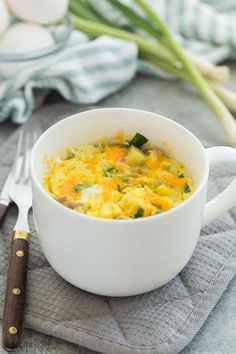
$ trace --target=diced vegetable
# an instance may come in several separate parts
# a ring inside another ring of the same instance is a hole
[[[126,160],[128,164],[133,165],[139,165],[143,163],[145,161],[146,157],[137,147],[133,146],[132,145],[129,149],[128,153],[126,157]]]
[[[138,218],[143,217],[144,213],[144,209],[143,208],[139,208],[138,210],[137,208],[136,214],[135,212],[134,218]]]
[[[150,197],[150,202],[154,205],[159,208],[163,211],[167,211],[168,210],[173,206],[173,202],[171,198],[166,196],[162,196],[154,195]]]
[[[108,177],[113,173],[117,171],[115,167],[116,166],[111,166],[107,168],[104,170],[104,174],[107,178]]]
[[[107,202],[103,204],[100,211],[100,216],[105,218],[109,218],[111,219],[115,218],[120,215],[120,214],[122,211],[120,207],[116,204],[111,202]]]
[[[190,193],[191,191],[191,190],[188,184],[186,183],[184,187],[184,193]]]
[[[74,190],[78,192],[82,191],[83,189],[88,188],[92,185],[89,184],[77,184],[74,186]]]
[[[139,148],[140,147],[149,141],[148,140],[148,139],[141,134],[140,133],[136,133],[135,135],[129,142],[130,145],[134,145],[134,146]]]
[[[180,174],[179,173],[178,178],[184,178],[184,174]]]
[[[114,163],[121,159],[125,157],[127,153],[127,149],[123,147],[117,146],[107,146],[105,150],[106,152],[106,156],[107,160],[112,161]]]
[[[167,184],[174,188],[183,188],[186,182],[187,181],[182,178],[179,178],[177,177],[173,174],[167,171],[163,171],[162,176],[162,180]]]
[[[162,184],[158,186],[156,190],[157,194],[164,196],[172,196],[173,194],[173,189]]]
[[[124,142],[119,144],[120,147],[127,148],[131,145],[130,144],[128,141],[124,141]]]
[[[67,149],[63,151],[60,155],[61,160],[64,160],[62,161],[73,158],[75,155],[73,151],[69,148],[67,148]]]

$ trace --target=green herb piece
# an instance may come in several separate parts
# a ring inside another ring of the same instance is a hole
[[[188,184],[186,183],[184,187],[184,193],[190,193],[191,191],[191,190]]]
[[[180,174],[179,173],[178,178],[184,178],[184,174]]]
[[[77,184],[75,185],[74,186],[74,190],[78,192],[82,191],[83,189],[91,187],[90,186],[90,184]]]
[[[117,172],[116,167],[112,166],[109,167],[104,170],[104,174],[107,178],[108,177],[112,174],[116,172]]]
[[[117,169],[113,166],[110,167],[109,167],[105,170],[108,172],[112,172]]]
[[[130,145],[133,145],[138,148],[142,146],[143,145],[148,142],[148,139],[141,134],[140,133],[136,133],[135,135],[129,142]]]
[[[130,145],[131,144],[127,141],[123,141],[123,142],[119,144],[119,147],[128,148]]]
[[[126,160],[129,165],[137,166],[138,165],[143,164],[146,158],[146,157],[140,149],[132,145],[129,149],[128,153],[126,157]]]
[[[144,213],[144,209],[142,208],[138,208],[134,216],[134,218],[138,218],[143,217]]]
[[[67,149],[60,154],[60,157],[62,161],[63,161],[73,158],[75,155],[73,151],[72,152],[70,148]]]

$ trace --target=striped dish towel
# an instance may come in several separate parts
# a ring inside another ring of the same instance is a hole
[[[23,70],[10,80],[0,76],[0,122],[10,116],[15,123],[23,123],[31,116],[35,106],[34,88],[45,89],[55,89],[68,101],[80,104],[95,104],[103,98],[125,86],[134,76],[138,70],[150,74],[163,75],[160,71],[153,68],[143,61],[137,60],[138,54],[137,48],[133,43],[103,36],[92,41],[84,34],[74,31],[68,44],[62,51],[47,58],[35,61],[33,65]],[[236,0],[147,0],[170,27],[177,39],[187,50],[201,55],[212,62],[217,63],[227,58],[236,58]],[[102,14],[123,24],[127,24],[126,20],[110,6],[108,0],[90,0],[93,4]],[[124,0],[125,4],[135,7],[133,0]],[[0,63],[0,72],[4,64]]]

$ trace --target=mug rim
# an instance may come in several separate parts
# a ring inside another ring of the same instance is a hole
[[[101,223],[110,223],[123,225],[132,223],[147,222],[152,220],[169,216],[181,209],[191,202],[200,192],[207,182],[208,178],[209,170],[209,162],[207,158],[205,149],[201,142],[193,133],[183,126],[177,122],[160,114],[145,110],[121,107],[110,107],[106,108],[97,108],[80,112],[69,116],[64,118],[47,128],[43,133],[38,139],[35,144],[32,150],[30,158],[30,173],[31,179],[34,183],[38,189],[48,200],[50,202],[58,208],[72,216],[73,215],[78,218],[84,218],[91,221]],[[168,121],[179,129],[190,135],[193,140],[198,143],[200,149],[202,150],[204,158],[204,170],[203,175],[200,183],[191,196],[180,204],[162,213],[141,218],[131,219],[115,219],[101,218],[92,216],[85,214],[80,213],[76,211],[65,206],[57,201],[44,189],[42,184],[37,177],[35,172],[34,157],[35,151],[45,137],[50,134],[51,130],[58,126],[65,124],[66,121],[73,120],[77,115],[82,116],[87,114],[91,112],[102,111],[114,111],[114,110],[118,111],[133,112],[141,112],[148,115],[157,116],[160,118]]]

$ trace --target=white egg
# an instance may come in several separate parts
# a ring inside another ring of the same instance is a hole
[[[38,51],[50,47],[54,44],[54,40],[49,30],[45,28],[38,25],[25,23],[18,23],[9,28],[0,40],[0,54],[19,54],[30,53]],[[11,77],[16,75],[22,70],[27,67],[35,63],[35,59],[31,61],[26,61],[19,63],[0,63],[0,72],[6,77]]]
[[[9,8],[15,16],[22,20],[27,21],[34,22],[40,24],[49,24],[54,23],[58,21],[63,18],[67,11],[68,7],[68,0],[7,0]]]
[[[10,19],[9,12],[5,3],[5,0],[0,0],[0,36],[4,33],[9,25]]]

